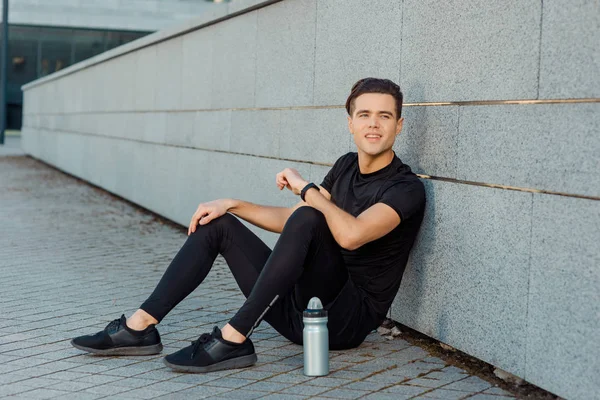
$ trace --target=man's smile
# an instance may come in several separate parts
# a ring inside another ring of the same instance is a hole
[[[366,134],[365,137],[369,142],[376,142],[380,140],[382,136],[381,134],[369,133],[371,134]]]

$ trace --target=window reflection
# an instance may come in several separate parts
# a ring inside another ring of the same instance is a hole
[[[9,55],[7,95],[8,110],[9,110],[7,123],[8,129],[21,129],[21,110],[23,98],[21,86],[38,78],[43,77],[63,69],[71,65],[89,58],[108,50],[144,36],[150,32],[114,31],[45,27],[9,25]]]
[[[51,73],[56,72],[71,64],[71,58],[73,31],[69,29],[55,29],[42,31],[41,46],[41,67],[39,75],[41,77],[45,76]]]
[[[93,31],[85,31],[81,30],[74,32],[73,42],[74,50],[74,63],[79,62],[103,52],[104,50],[104,40],[105,32]]]

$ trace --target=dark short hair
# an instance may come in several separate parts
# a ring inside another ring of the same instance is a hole
[[[370,78],[365,78],[358,81],[352,87],[351,92],[347,99],[345,106],[348,113],[351,117],[354,110],[355,99],[359,96],[366,93],[377,93],[388,94],[395,98],[396,106],[396,113],[397,119],[400,119],[402,110],[403,96],[399,86],[389,79]]]

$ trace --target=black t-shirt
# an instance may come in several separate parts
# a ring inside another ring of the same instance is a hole
[[[342,249],[343,256],[352,282],[364,293],[366,302],[376,320],[383,320],[399,288],[409,255],[423,218],[425,203],[425,193],[423,184],[410,168],[396,156],[389,165],[375,172],[367,174],[360,173],[357,153],[348,153],[337,160],[320,185],[331,194],[331,200],[334,204],[355,217],[376,203],[383,203],[394,209],[401,218],[401,223],[387,235],[368,243],[353,251]]]

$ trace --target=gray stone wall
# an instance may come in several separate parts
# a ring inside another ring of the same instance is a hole
[[[11,24],[108,29],[142,31],[155,31],[188,19],[193,16],[208,12],[216,12],[227,7],[226,3],[218,4],[212,3],[202,0],[9,0],[9,14],[8,19]],[[2,3],[0,3],[0,22],[2,19]]]
[[[425,220],[391,314],[396,320],[568,399],[598,399],[600,367],[597,334],[600,330],[600,134],[600,15],[597,1],[514,0],[501,2],[420,0],[285,0],[212,24],[195,20],[203,28],[179,35],[193,27],[192,21],[178,30],[158,33],[25,86],[23,142],[27,153],[185,225],[199,202],[219,197],[239,197],[264,204],[291,205],[298,200],[274,187],[274,173],[290,165],[318,183],[335,159],[353,148],[342,105],[353,82],[364,76],[388,77],[400,82],[406,95],[405,128],[394,148],[399,156],[423,177],[429,198]],[[262,2],[249,0],[230,13]],[[271,245],[275,235],[259,233]]]

